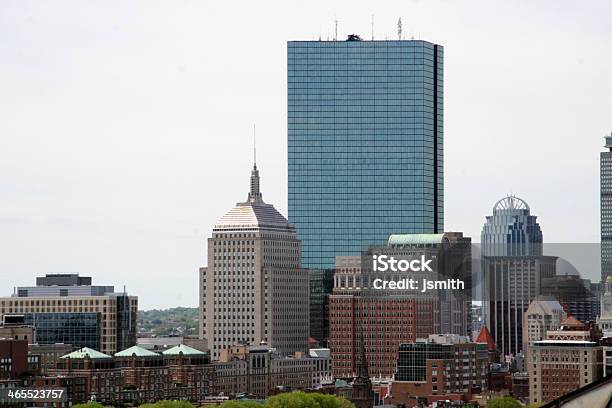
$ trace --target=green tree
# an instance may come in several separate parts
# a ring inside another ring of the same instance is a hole
[[[73,408],[108,408],[110,407],[106,407],[99,403],[95,402],[88,402],[86,403],[73,405]]]
[[[264,404],[256,401],[248,401],[234,400],[230,400],[221,404],[220,408],[264,408],[265,406]]]
[[[494,398],[487,402],[486,408],[522,408],[521,404],[512,398],[510,397],[497,397],[499,398]]]
[[[347,400],[333,395],[316,393],[294,392],[289,393],[284,393],[271,397],[266,401],[265,408],[355,408],[353,404]]]
[[[177,401],[163,400],[152,404],[143,404],[138,408],[195,408],[194,405],[187,401]]]

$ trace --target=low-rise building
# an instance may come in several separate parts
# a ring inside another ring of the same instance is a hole
[[[134,346],[110,356],[88,348],[79,349],[61,358],[56,369],[50,371],[51,376],[85,378],[87,399],[93,399],[104,404],[119,404],[152,402],[165,399],[180,399],[198,403],[203,402],[206,396],[214,394],[215,373],[208,354],[184,345],[178,345],[159,354],[140,347]]]
[[[0,319],[22,319],[25,324],[34,327],[37,343],[44,344],[66,343],[72,345],[76,348],[87,347],[111,354],[134,345],[136,341],[137,296],[129,296],[124,292],[115,292],[113,286],[93,286],[91,277],[83,277],[76,274],[48,274],[36,279],[36,286],[17,287],[11,296],[0,297]]]
[[[441,398],[459,400],[464,400],[473,394],[487,390],[488,354],[488,347],[486,343],[474,343],[467,337],[455,335],[430,335],[428,339],[418,339],[415,343],[400,344],[396,373],[394,380],[389,390],[389,396],[385,403],[413,406],[421,402],[431,403]]]
[[[19,316],[4,316],[0,323],[0,339],[25,340],[31,343],[36,343],[34,327],[26,324],[23,316],[17,315]]]
[[[37,356],[28,356],[28,342],[25,340],[0,340],[0,380],[11,380],[20,378],[29,375],[35,375],[40,372],[40,365]]]
[[[274,348],[263,345],[259,346],[234,346],[221,352],[219,361],[214,362],[217,381],[217,393],[233,397],[240,394],[244,394],[259,398],[266,398],[271,391],[281,387],[285,389],[317,389],[324,382],[331,378],[331,360],[328,349],[318,349],[307,355],[299,353],[291,357],[279,355]]]
[[[601,378],[602,374],[602,347],[593,339],[592,334],[588,327],[571,316],[562,322],[558,330],[548,331],[546,340],[535,341],[529,350],[528,372],[529,376],[530,402],[539,403],[551,401]]]
[[[65,355],[73,351],[73,347],[69,344],[57,343],[55,344],[30,344],[28,348],[28,355],[33,356],[38,356],[40,363],[40,370],[41,374],[46,375],[50,370],[55,369],[60,358]]]

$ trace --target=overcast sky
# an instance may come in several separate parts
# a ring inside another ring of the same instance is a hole
[[[353,32],[370,39],[373,14],[375,39],[396,38],[396,21],[401,16],[405,35],[434,42],[445,46],[445,230],[462,230],[479,241],[480,228],[496,200],[511,192],[525,199],[539,218],[546,242],[599,242],[598,162],[604,135],[612,130],[612,3],[608,1],[399,1],[395,2],[321,1],[54,1],[0,0],[0,295],[11,294],[13,286],[34,284],[36,275],[53,272],[76,272],[92,276],[96,284],[113,284],[139,296],[140,307],[197,306],[198,267],[205,263],[205,242],[215,221],[247,195],[252,153],[252,123],[258,128],[258,158],[264,199],[287,215],[286,114],[286,41],[333,36],[334,16],[339,20],[339,38]]]

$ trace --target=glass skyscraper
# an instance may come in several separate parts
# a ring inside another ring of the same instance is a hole
[[[289,221],[296,227],[303,249],[302,263],[304,267],[316,269],[333,269],[335,255],[358,255],[364,247],[373,244],[384,244],[392,233],[437,233],[443,230],[443,47],[426,41],[362,41],[356,36],[350,36],[348,41],[290,41],[288,45],[288,201]]]
[[[523,316],[532,300],[542,293],[542,282],[555,276],[556,272],[556,257],[543,256],[543,235],[536,216],[531,214],[529,205],[519,197],[509,195],[496,202],[491,216],[487,216],[481,235],[481,250],[483,310],[485,321],[496,344],[502,355],[515,355],[523,351]]]

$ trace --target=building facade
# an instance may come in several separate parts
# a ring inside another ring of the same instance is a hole
[[[523,316],[530,304],[538,295],[542,294],[542,280],[554,276],[556,269],[556,257],[540,256],[533,257],[522,256],[518,257],[489,257],[484,260],[488,279],[488,292],[489,322],[490,332],[502,355],[517,355],[523,351]]]
[[[603,293],[601,294],[600,307],[600,315],[597,320],[597,324],[599,328],[602,332],[609,332],[612,336],[612,276],[608,276],[605,281]]]
[[[538,297],[532,301],[523,316],[523,349],[526,353],[529,346],[533,345],[534,342],[546,339],[546,333],[551,330],[555,330],[559,328],[562,321],[566,319],[567,315],[560,303],[553,298]]]
[[[556,258],[542,256],[543,235],[536,216],[531,214],[529,205],[521,198],[511,195],[497,201],[493,207],[492,215],[487,216],[481,235],[481,274],[484,321],[489,328],[490,332],[502,355],[516,355],[523,350],[523,338],[522,329],[523,315],[532,300],[542,293],[542,279],[556,275]]]
[[[415,341],[417,337],[424,337],[435,332],[435,302],[430,299],[419,299],[408,297],[371,297],[365,295],[366,274],[363,270],[361,257],[357,256],[336,257],[336,265],[334,277],[334,290],[330,298],[330,346],[333,364],[333,374],[335,378],[352,379],[357,371],[359,340],[362,334],[370,376],[376,377],[391,378],[395,371],[399,344]]]
[[[51,274],[37,279],[37,287],[18,287],[12,296],[0,298],[0,319],[17,315],[23,317],[25,324],[34,327],[37,343],[42,344],[53,344],[57,343],[72,344],[75,348],[82,347],[95,348],[107,353],[112,353],[136,344],[136,322],[138,306],[138,298],[123,292],[114,292],[113,286],[92,286],[90,277],[81,277],[75,274]]]
[[[206,339],[213,359],[217,359],[222,350],[237,344],[256,345],[263,341],[285,355],[307,350],[309,323],[309,285],[308,272],[300,266],[300,242],[293,226],[271,205],[263,201],[259,186],[259,172],[255,164],[251,174],[251,186],[247,201],[239,203],[218,221],[213,230],[212,237],[208,239],[208,266],[200,269],[200,336]]]
[[[467,337],[455,335],[431,335],[424,339],[417,339],[416,342],[401,344],[399,349],[396,375],[391,387],[390,396],[385,402],[392,404],[403,404],[407,406],[413,406],[418,400],[430,402],[449,395],[462,396],[469,396],[473,393],[480,393],[488,389],[487,376],[489,363],[487,343],[474,343]]]
[[[334,366],[333,371],[336,378],[351,378],[357,370],[358,354],[358,340],[362,334],[370,375],[374,378],[392,378],[395,372],[399,344],[413,342],[418,338],[425,338],[432,333],[447,333],[463,335],[470,335],[471,285],[471,252],[470,239],[457,231],[438,234],[395,234],[390,236],[386,245],[372,247],[362,256],[336,257],[333,294],[330,298],[330,347]],[[426,278],[432,281],[453,279],[462,281],[464,286],[461,290],[434,290],[426,292],[419,290],[377,289],[374,282],[399,280],[401,274],[403,279],[409,277],[420,283]],[[373,256],[407,260],[418,259],[429,260],[432,271],[402,273],[373,271],[371,260]]]
[[[214,394],[215,380],[214,368],[210,361],[208,354],[183,345],[179,345],[160,354],[135,346],[119,352],[112,356],[87,348],[80,349],[62,357],[55,369],[50,371],[51,377],[76,377],[84,379],[86,400],[94,400],[103,404],[136,404],[176,399],[186,400],[196,403],[204,401],[206,396]]]
[[[602,348],[592,336],[592,332],[584,325],[572,316],[562,322],[559,329],[548,331],[545,340],[535,341],[529,349],[529,358],[527,364],[529,375],[530,403],[545,403],[560,397],[601,378],[603,373],[602,361],[603,357]]]
[[[321,347],[329,347],[329,297],[333,290],[333,276],[334,272],[331,268],[324,270],[309,270],[310,294],[310,302],[309,335],[318,342]]]
[[[35,343],[36,341],[34,327],[25,324],[24,316],[18,315],[5,315],[3,321],[0,321],[0,339],[26,340],[30,343]]]
[[[601,281],[604,282],[608,276],[612,276],[612,132],[609,136],[605,136],[605,146],[606,151],[600,153],[600,205],[601,239]]]
[[[311,269],[333,269],[335,256],[357,255],[370,245],[383,244],[392,233],[435,233],[444,230],[443,195],[443,47],[426,41],[363,41],[353,34],[348,41],[288,41],[288,201],[289,221],[296,226],[302,245],[302,265]]]
[[[331,381],[331,360],[328,349],[326,354],[321,351],[316,355],[306,355],[300,354],[291,357],[279,355],[273,348],[266,346],[235,346],[223,351],[220,361],[214,362],[218,393],[232,397],[246,395],[256,398],[265,399],[273,392],[279,389],[296,390],[319,389],[324,381]]]
[[[512,195],[501,199],[494,204],[492,216],[487,216],[481,234],[482,256],[487,257],[524,256],[537,256],[542,255],[543,235],[536,216],[531,214],[529,205],[522,199]]]
[[[579,275],[569,275],[562,274],[542,279],[541,295],[552,296],[556,298],[567,313],[584,322],[595,322],[600,313],[599,283],[592,283],[590,280],[581,278]]]

